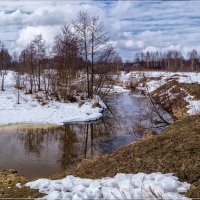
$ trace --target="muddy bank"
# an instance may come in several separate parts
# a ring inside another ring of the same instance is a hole
[[[25,187],[21,188],[16,187],[17,182],[18,183],[22,183],[23,184],[27,182],[28,180],[28,179],[16,172],[18,171],[12,169],[8,170],[4,170],[0,171],[0,198],[4,198],[2,199],[9,198],[36,198],[44,196],[35,190],[30,189]]]

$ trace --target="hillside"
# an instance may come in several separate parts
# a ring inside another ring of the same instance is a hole
[[[193,116],[176,122],[162,133],[158,136],[152,136],[149,138],[143,139],[127,146],[121,148],[112,154],[101,157],[98,157],[92,160],[87,160],[78,166],[74,173],[74,175],[86,178],[99,178],[109,176],[113,176],[117,173],[136,173],[141,172],[152,173],[150,172],[174,173],[181,181],[185,181],[191,183],[192,187],[187,196],[198,197],[200,194],[200,183],[199,185],[200,174],[200,116]]]

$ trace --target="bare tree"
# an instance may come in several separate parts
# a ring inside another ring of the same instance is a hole
[[[89,99],[90,95],[90,88],[89,71],[88,57],[89,55],[89,49],[90,43],[89,45],[90,40],[89,35],[89,29],[91,22],[91,20],[87,12],[80,12],[76,21],[73,22],[74,30],[75,28],[75,33],[76,33],[78,37],[78,41],[80,46],[79,46],[81,50],[84,60],[86,70],[87,88],[87,96]]]
[[[16,72],[15,78],[16,84],[15,86],[17,90],[17,104],[20,104],[20,89],[22,89],[21,84],[21,71],[20,66],[18,60],[18,56],[17,52],[14,52],[12,58],[12,65]]]
[[[1,40],[0,43],[0,70],[1,80],[2,78],[1,83],[1,89],[2,91],[6,90],[4,88],[5,77],[7,73],[7,68],[8,70],[9,65],[11,62],[11,57],[8,52],[8,51],[5,47],[5,46]]]
[[[33,89],[34,87],[36,92],[35,74],[35,55],[36,53],[34,47],[32,43],[30,43],[21,53],[19,59],[21,63],[24,67],[25,73],[26,71],[29,77],[29,80],[30,88],[27,92],[32,94],[33,93]]]
[[[37,81],[38,91],[42,90],[41,89],[41,78],[42,64],[42,60],[44,60],[46,56],[46,45],[44,40],[41,34],[37,35],[36,35],[32,42],[32,45],[34,49],[35,55],[35,60],[37,64],[37,69],[36,67],[37,71],[36,73]]]
[[[200,57],[197,51],[195,49],[188,53],[188,58],[183,56],[181,52],[182,51],[172,50],[165,52],[156,52],[136,53],[135,56],[135,61],[134,59],[135,65],[132,66],[137,66],[133,69],[142,70],[159,70],[178,71],[199,71],[200,67]]]
[[[98,17],[92,17],[90,20],[89,34],[90,38],[90,45],[91,51],[90,49],[91,59],[91,81],[90,92],[91,90],[90,97],[92,98],[94,94],[94,73],[95,61],[99,62],[98,61],[100,57],[109,47],[108,40],[110,39],[107,37],[107,33],[103,30],[103,22],[100,21]]]
[[[33,93],[33,89],[35,92],[41,90],[41,77],[43,69],[42,67],[43,61],[46,57],[46,47],[44,39],[43,40],[42,35],[36,35],[34,38],[26,47],[21,53],[19,57],[19,61],[25,72],[29,75],[29,79],[30,87],[29,93]]]
[[[93,97],[100,87],[105,81],[106,74],[108,74],[112,64],[114,63],[117,65],[115,61],[117,60],[116,57],[118,56],[115,51],[111,43],[107,34],[104,30],[103,22],[99,21],[99,17],[90,17],[87,12],[80,12],[77,20],[73,22],[75,33],[77,36],[79,44],[84,60],[86,68],[87,94],[88,99]],[[95,86],[95,82],[98,84]],[[106,68],[106,72],[105,74],[105,70]],[[116,69],[116,66],[114,68]],[[101,63],[101,68],[100,66]]]

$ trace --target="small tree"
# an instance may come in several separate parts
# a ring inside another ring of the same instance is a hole
[[[0,42],[0,70],[1,80],[2,78],[1,83],[1,89],[2,91],[6,90],[4,88],[5,77],[7,73],[7,70],[11,62],[11,57],[8,51],[5,47],[5,46],[1,40]]]
[[[34,49],[35,55],[35,60],[37,64],[36,66],[37,72],[36,70],[37,83],[38,91],[42,90],[41,89],[41,80],[42,64],[42,60],[46,58],[46,45],[44,40],[41,34],[35,36],[31,43],[32,43]]]
[[[16,86],[15,86],[17,90],[17,104],[20,104],[20,97],[21,81],[21,73],[20,66],[18,60],[19,59],[16,51],[15,53],[14,51],[13,56],[12,65],[16,72],[16,77],[15,75],[16,82]]]
[[[79,47],[81,51],[81,53],[84,59],[84,62],[86,70],[86,76],[87,82],[86,80],[87,88],[87,96],[89,99],[90,95],[90,88],[89,71],[89,65],[88,61],[89,53],[89,45],[90,47],[89,41],[90,43],[89,34],[89,29],[91,22],[91,20],[87,12],[80,12],[76,21],[73,22],[73,26],[78,39],[79,45]]]

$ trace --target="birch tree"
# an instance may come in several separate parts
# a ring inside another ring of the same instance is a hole
[[[11,57],[8,51],[5,47],[5,46],[1,40],[0,42],[0,67],[1,83],[1,90],[3,91],[5,90],[4,86],[6,74],[7,74],[7,70],[9,66],[9,65],[11,62]]]

